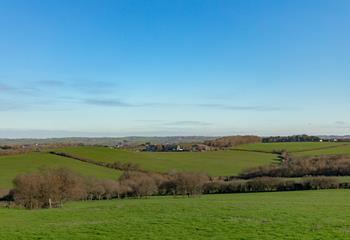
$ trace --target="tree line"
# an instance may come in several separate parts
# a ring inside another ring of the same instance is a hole
[[[11,201],[17,206],[21,206],[28,209],[61,207],[66,201],[77,200],[99,200],[117,198],[125,198],[130,197],[139,198],[156,195],[181,195],[190,196],[202,193],[203,185],[211,179],[207,175],[198,173],[175,172],[163,174],[159,173],[150,173],[134,171],[125,171],[123,175],[117,180],[100,180],[89,177],[85,177],[78,175],[67,169],[62,168],[58,169],[43,169],[35,173],[17,175],[13,182],[15,186],[3,200]]]
[[[315,136],[304,135],[306,134],[302,135],[284,136],[276,136],[266,137],[262,138],[262,142],[265,143],[284,142],[320,142],[322,138]]]
[[[214,140],[204,141],[204,144],[210,147],[219,148],[228,148],[233,147],[239,145],[253,143],[257,143],[261,142],[261,138],[257,136],[248,135],[246,136],[230,136],[219,138]]]
[[[48,153],[55,155],[73,159],[92,164],[109,168],[124,171],[142,171],[139,166],[138,164],[134,163],[127,162],[127,163],[117,161],[110,163],[98,161],[90,159],[84,158],[70,154],[62,152],[59,152],[51,151]]]
[[[214,194],[237,193],[260,192],[285,191],[308,190],[330,189],[341,188],[350,188],[350,183],[339,183],[336,178],[319,176],[317,177],[305,177],[300,180],[298,179],[291,179],[271,177],[260,177],[247,180],[238,179],[234,179],[229,181],[212,181],[208,182],[203,185],[203,194]]]
[[[243,172],[239,177],[245,179],[255,178],[260,177],[284,177],[288,178],[293,177],[316,176],[350,176],[350,158],[346,155],[329,155],[313,157],[301,157],[291,156],[285,153],[286,156],[283,161],[279,164],[274,164],[267,166],[262,166],[254,168],[248,170]]]
[[[316,176],[314,177],[304,177],[300,179],[291,179],[275,177],[259,177],[247,180],[241,179],[229,179],[213,178],[204,174],[183,172],[176,172],[164,174],[156,173],[148,173],[132,171],[126,172],[117,180],[99,180],[92,178],[80,176],[66,169],[46,169],[35,173],[18,175],[14,181],[14,187],[7,196],[3,199],[15,205],[29,209],[62,207],[66,201],[79,200],[79,201],[132,198],[144,198],[150,196],[161,195],[184,196],[189,197],[194,195],[209,194],[242,193],[254,192],[308,190],[340,188],[350,188],[350,183],[339,183],[337,179],[333,177]]]

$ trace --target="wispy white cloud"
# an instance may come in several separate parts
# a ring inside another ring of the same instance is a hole
[[[197,126],[208,126],[212,125],[211,123],[203,121],[176,121],[172,122],[168,122],[163,124],[163,125],[168,126],[192,126],[190,127]]]
[[[116,99],[84,99],[83,102],[90,105],[102,106],[113,107],[133,107],[136,106],[129,103]]]
[[[21,94],[20,97],[8,104],[0,106],[0,111],[8,111],[12,109],[17,109],[23,107],[32,107],[43,105],[59,106],[62,102],[66,108],[76,109],[76,105],[83,104],[103,107],[144,108],[199,108],[211,110],[232,111],[250,111],[254,112],[283,111],[294,110],[293,108],[280,106],[248,105],[232,105],[228,103],[219,103],[208,100],[208,102],[200,103],[154,102],[136,102],[125,100],[125,97],[115,97],[119,90],[116,83],[101,81],[79,81],[49,80],[39,80],[33,84],[20,87],[14,86],[0,82],[0,93],[9,94]],[[191,123],[178,123],[184,125],[188,125]]]
[[[293,108],[287,107],[267,106],[259,106],[239,105],[233,105],[219,104],[213,103],[215,104],[208,103],[206,104],[197,104],[196,106],[204,108],[219,109],[225,110],[240,111],[281,111],[290,110]]]
[[[344,121],[336,121],[335,124],[338,125],[342,125],[340,126],[346,125],[346,122]]]
[[[45,89],[49,91],[52,90],[56,90],[60,89],[65,91],[67,90],[73,92],[78,92],[82,94],[94,94],[109,93],[117,91],[117,84],[113,82],[109,81],[101,81],[79,80],[41,80],[34,82],[36,86],[41,89]]]
[[[54,80],[39,80],[41,81],[36,81],[35,84],[36,85],[39,87],[44,88],[59,87],[63,87],[65,86],[65,82],[64,81]]]

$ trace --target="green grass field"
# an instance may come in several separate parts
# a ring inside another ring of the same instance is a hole
[[[277,156],[274,154],[255,152],[253,151],[260,151],[271,152],[274,150],[286,149],[296,155],[306,155],[310,156],[314,155],[335,154],[350,154],[350,144],[346,145],[343,143],[270,143],[266,144],[252,144],[239,146],[239,149],[244,149],[245,151],[236,150],[201,152],[185,152],[181,153],[139,152],[112,149],[101,147],[72,147],[58,150],[77,156],[104,162],[113,162],[118,161],[136,163],[143,169],[153,171],[167,172],[172,170],[201,172],[216,176],[236,175],[246,169],[276,162]],[[36,171],[41,167],[50,167],[52,168],[65,167],[69,168],[78,173],[99,178],[116,178],[122,173],[111,169],[101,167],[71,159],[57,156],[46,153],[31,153],[21,155],[0,157],[0,188],[8,188],[12,186],[12,180],[17,174]]]
[[[104,162],[116,162],[114,161],[137,163],[142,169],[154,171],[167,172],[173,170],[202,172],[217,176],[235,175],[245,169],[262,165],[266,165],[276,161],[276,155],[263,153],[236,151],[232,150],[224,151],[196,152],[169,153],[161,152],[136,152],[112,149],[101,147],[75,147],[73,148],[68,148],[60,149],[60,151],[81,157]]]
[[[155,197],[139,200],[135,199],[68,203],[62,209],[30,210],[0,208],[0,239],[12,240],[57,239],[84,239],[91,240],[128,239],[268,239],[350,239],[350,190],[325,190],[323,191],[312,191],[211,195],[191,198],[175,197]],[[276,154],[253,152],[258,151],[272,152],[277,149],[286,149],[294,154],[301,155],[350,154],[350,145],[344,146],[340,143],[279,143],[277,144],[254,144],[241,146],[245,151],[236,150],[205,152],[163,153],[136,152],[98,147],[72,147],[58,150],[77,156],[105,162],[113,162],[117,161],[138,163],[143,169],[157,171],[180,170],[206,172],[212,175],[232,175],[240,173],[244,169],[276,162]],[[116,179],[122,172],[67,158],[45,153],[30,153],[21,155],[0,157],[0,188],[10,188],[12,180],[17,174],[36,171],[42,167],[66,167],[80,174],[100,178]],[[339,178],[340,181],[348,181],[349,176]]]
[[[12,181],[15,177],[17,175],[21,173],[28,173],[36,171],[42,167],[57,168],[61,167],[65,167],[73,171],[86,176],[93,176],[97,178],[116,179],[120,176],[121,172],[115,170],[93,165],[75,160],[74,160],[45,153],[31,153],[27,154],[11,156],[0,156],[0,188],[10,188],[12,185]]]
[[[325,191],[311,191],[218,195],[210,195],[194,198],[157,197],[143,200],[122,200],[87,202],[78,202],[67,204],[62,209],[40,210],[25,210],[0,208],[0,239],[13,240],[32,240],[36,239],[55,240],[74,240],[78,239],[91,240],[128,239],[221,239],[259,239],[263,240],[278,239],[319,239],[350,239],[350,190],[327,190]]]
[[[311,156],[328,155],[345,154],[350,155],[350,145],[347,145],[343,146],[339,146],[335,148],[322,149],[318,150],[304,152],[296,153],[295,154],[300,156],[304,155],[305,156]]]
[[[295,152],[308,151],[322,149],[328,149],[340,147],[346,145],[350,148],[350,143],[342,143],[326,142],[320,143],[322,142],[297,142],[299,143],[293,142],[289,143],[265,143],[249,144],[237,146],[236,149],[239,149],[251,151],[258,151],[269,152],[285,150],[289,152]]]

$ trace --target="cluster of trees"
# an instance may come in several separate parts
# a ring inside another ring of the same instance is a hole
[[[128,193],[127,191],[127,196],[136,197],[142,197],[154,195],[185,195],[189,196],[203,193],[202,190],[204,184],[209,181],[209,177],[205,174],[185,172],[176,172],[164,174],[159,173],[131,172],[125,172],[119,181],[122,185],[130,187]]]
[[[349,188],[350,186],[346,184],[339,183],[336,178],[328,177],[307,177],[300,180],[294,180],[281,178],[269,177],[261,177],[248,180],[243,180],[219,181],[215,181],[207,182],[203,187],[203,193],[208,194],[238,193],[257,192],[285,191],[302,190],[316,190],[321,189],[344,188]]]
[[[70,171],[62,169],[55,170],[42,170],[38,173],[18,175],[13,181],[15,188],[10,193],[10,195],[17,204],[29,209],[57,206],[58,204],[62,205],[64,201],[69,200],[78,199],[82,194],[83,188],[83,181],[77,176],[71,173]]]
[[[244,172],[240,175],[241,178],[246,179],[254,178],[259,177],[292,177],[315,176],[350,176],[350,158],[345,155],[326,155],[328,156],[308,157],[294,157],[296,156],[286,158],[280,165],[276,165],[262,166],[248,170]]]
[[[119,162],[118,161],[111,163],[103,162],[85,158],[80,157],[69,154],[62,152],[58,152],[52,151],[49,153],[56,155],[65,157],[77,160],[88,163],[96,165],[110,168],[123,171],[141,171],[139,166],[138,164],[127,162],[129,163]]]
[[[187,195],[202,194],[203,185],[210,180],[206,175],[194,173],[171,173],[167,174],[139,172],[135,171],[126,171],[119,180],[99,180],[77,175],[66,169],[45,169],[35,173],[19,175],[14,179],[14,189],[11,190],[9,196],[5,199],[14,201],[16,205],[22,206],[28,209],[44,208],[61,207],[65,201],[72,200],[97,200],[117,198],[134,197],[140,198],[155,195]]]
[[[226,148],[233,147],[239,145],[253,143],[257,143],[261,142],[261,138],[257,136],[252,136],[248,135],[250,136],[229,136],[220,138],[213,140],[205,141],[204,144],[211,147],[218,148]]]
[[[302,135],[295,135],[293,136],[276,136],[266,137],[262,139],[263,144],[264,143],[283,142],[320,142],[321,140],[322,139],[316,136]]]

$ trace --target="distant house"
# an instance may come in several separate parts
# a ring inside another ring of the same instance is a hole
[[[184,151],[184,149],[179,145],[177,145],[176,151]]]

